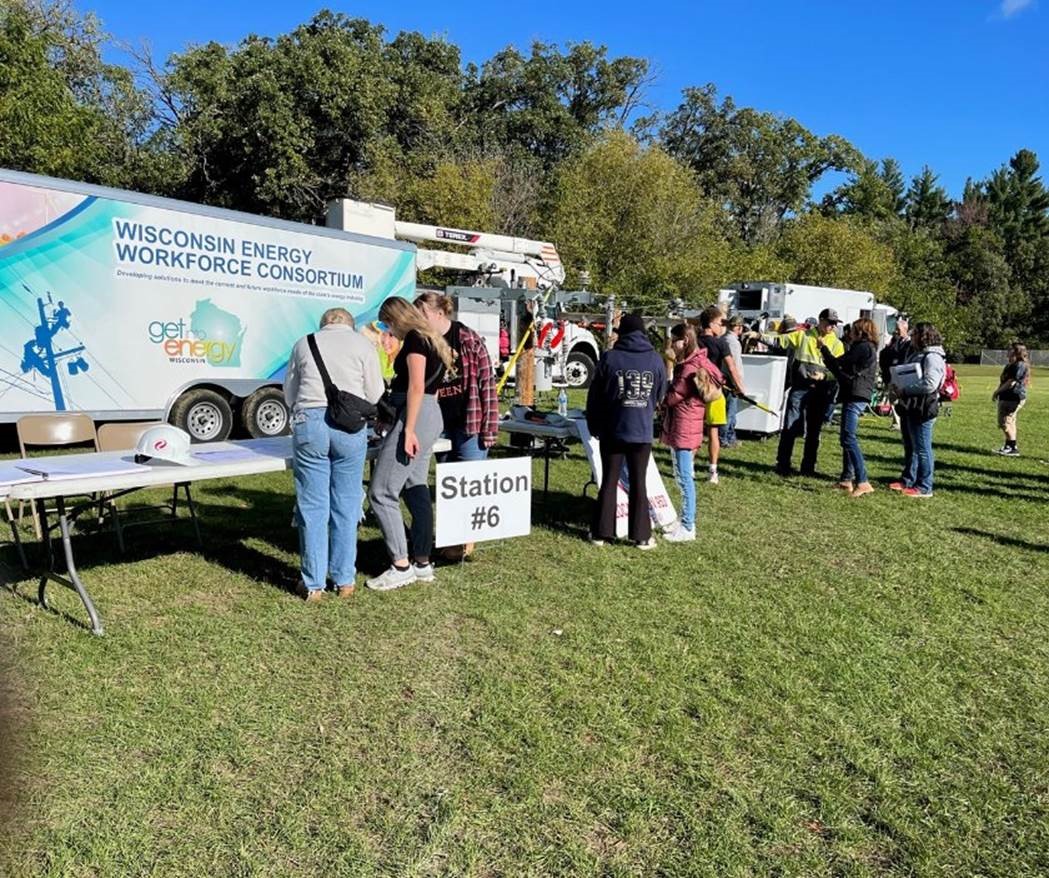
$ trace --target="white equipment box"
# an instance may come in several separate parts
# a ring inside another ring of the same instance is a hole
[[[745,388],[749,396],[772,410],[775,414],[770,414],[743,400],[739,401],[739,408],[736,425],[736,430],[766,435],[778,432],[781,428],[781,418],[788,361],[786,357],[757,354],[744,354],[742,358]]]

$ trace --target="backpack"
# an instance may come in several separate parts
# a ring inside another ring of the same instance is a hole
[[[960,388],[955,370],[951,365],[946,364],[944,378],[939,391],[939,399],[944,402],[952,402],[957,400],[960,395]]]
[[[700,398],[705,405],[712,403],[723,396],[722,386],[723,380],[721,374],[705,356],[703,361],[693,376],[693,380]]]

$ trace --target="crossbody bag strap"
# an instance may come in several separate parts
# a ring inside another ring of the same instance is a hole
[[[324,362],[319,350],[314,334],[312,333],[307,336],[307,341],[314,360],[318,368],[326,393],[330,392],[331,388],[334,386]]]

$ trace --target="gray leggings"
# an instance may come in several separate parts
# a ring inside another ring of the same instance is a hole
[[[443,417],[434,395],[424,395],[416,424],[416,434],[421,448],[415,458],[408,458],[404,451],[403,440],[405,412],[401,411],[396,423],[384,439],[377,456],[372,473],[369,492],[372,510],[378,521],[391,561],[408,557],[408,548],[400,502],[402,491],[420,494],[425,490],[425,503],[420,496],[410,505],[413,515],[413,554],[417,557],[428,555],[432,541],[433,518],[429,495],[428,474],[433,445],[443,431]]]

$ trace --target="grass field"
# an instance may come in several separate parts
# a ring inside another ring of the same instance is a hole
[[[8,754],[13,786],[0,872],[28,876],[432,876],[1047,875],[1049,863],[1049,375],[1039,373],[1021,423],[1019,460],[989,454],[1000,442],[989,397],[996,370],[960,368],[963,397],[936,427],[937,497],[920,503],[882,491],[856,502],[834,493],[831,478],[784,481],[770,475],[774,444],[754,442],[724,456],[721,486],[697,485],[700,541],[645,552],[586,544],[585,461],[579,453],[552,466],[551,517],[527,538],[482,546],[475,563],[440,569],[436,583],[309,607],[292,596],[297,560],[289,474],[200,486],[207,549],[196,553],[190,530],[131,532],[129,555],[119,558],[108,534],[82,538],[82,572],[106,621],[107,636],[95,639],[63,615],[84,618],[75,595],[53,588],[54,613],[36,607],[32,581],[0,596]],[[884,420],[867,419],[861,437],[877,482],[898,474],[899,440]],[[375,527],[362,529],[361,568],[376,572],[385,560]],[[826,433],[820,468],[833,477],[841,460],[835,435]],[[18,571],[7,548],[1,555],[8,584]]]

